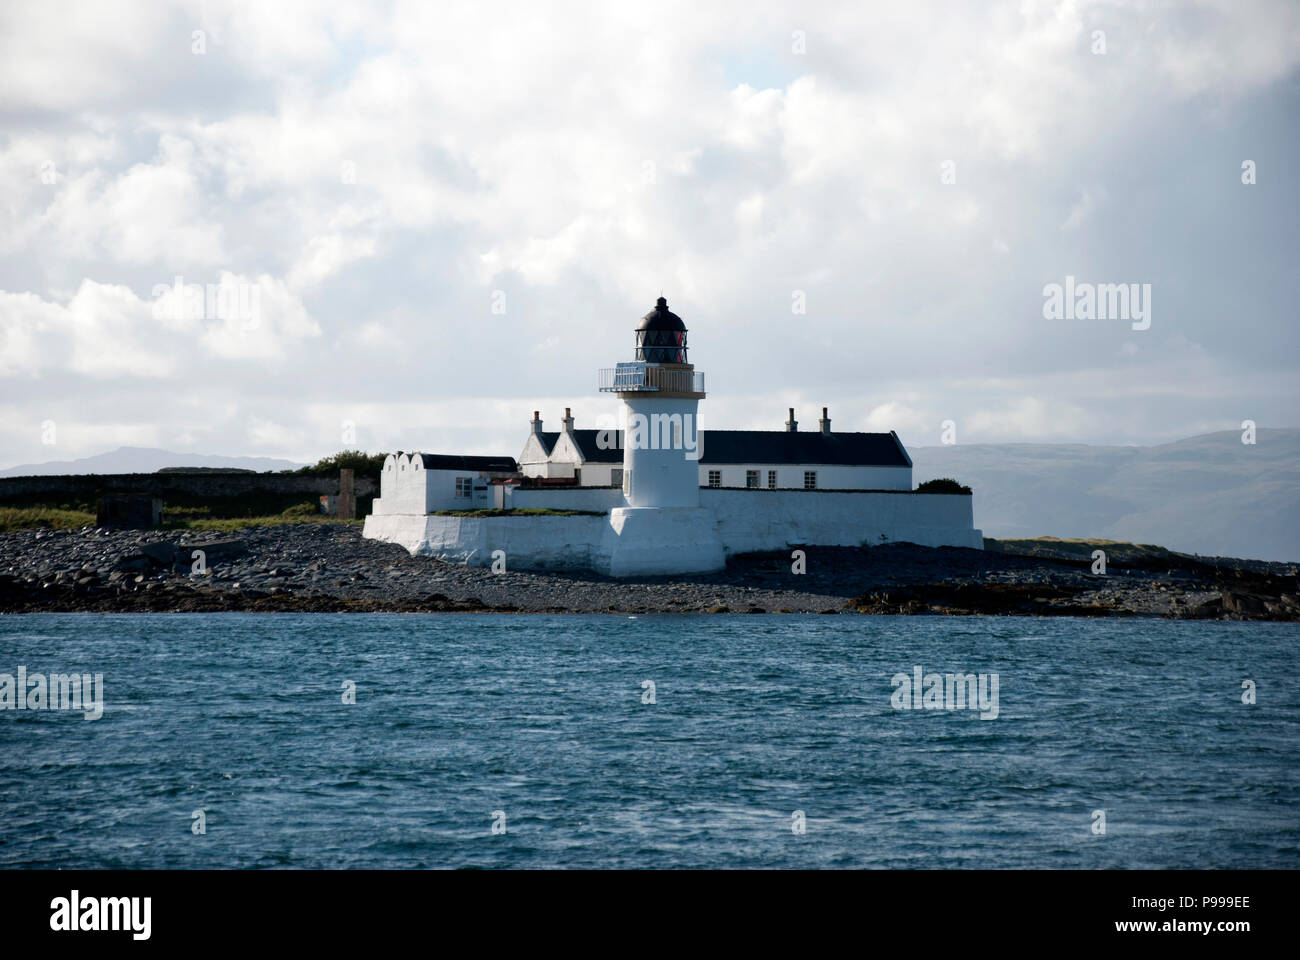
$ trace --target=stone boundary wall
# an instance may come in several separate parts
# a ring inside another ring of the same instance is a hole
[[[0,501],[12,497],[48,496],[54,499],[85,496],[96,497],[106,492],[147,493],[165,500],[170,492],[201,497],[235,497],[255,492],[286,494],[336,494],[340,491],[338,474],[315,475],[231,472],[175,473],[159,473],[58,475],[0,478]],[[377,493],[377,481],[367,477],[356,477],[354,489],[357,497]]]

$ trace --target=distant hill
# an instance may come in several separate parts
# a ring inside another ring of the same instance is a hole
[[[110,452],[73,460],[21,465],[0,470],[0,477],[89,474],[151,473],[166,468],[229,468],[258,471],[274,471],[297,468],[304,465],[292,461],[260,457],[234,457],[198,454],[176,453],[154,448],[122,447]]]
[[[1002,539],[1050,536],[1065,538],[1102,538],[1155,544],[1187,553],[1279,561],[1300,561],[1300,429],[1258,429],[1255,445],[1243,445],[1239,431],[1208,434],[1157,446],[1116,446],[1021,444],[980,444],[908,448],[914,463],[913,483],[948,476],[974,488],[975,523],[987,536]]]

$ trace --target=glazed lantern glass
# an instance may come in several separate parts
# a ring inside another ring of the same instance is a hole
[[[665,297],[660,297],[654,310],[644,316],[636,332],[636,360],[651,363],[687,363],[687,330],[681,318],[669,311]]]

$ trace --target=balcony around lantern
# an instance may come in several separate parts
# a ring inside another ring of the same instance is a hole
[[[621,362],[614,368],[599,369],[598,388],[601,392],[661,392],[705,395],[705,381],[703,372],[661,366],[657,364],[638,362]]]

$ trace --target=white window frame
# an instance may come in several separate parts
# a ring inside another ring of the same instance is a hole
[[[806,490],[813,490],[817,489],[817,471],[804,471],[804,483],[803,488]]]
[[[708,483],[707,485],[712,488],[716,488],[721,486],[721,470],[709,470],[707,475]]]
[[[461,477],[459,476],[455,478],[455,499],[472,499],[473,495],[473,477]]]
[[[777,470],[767,470],[767,485],[768,489],[777,489]]]

